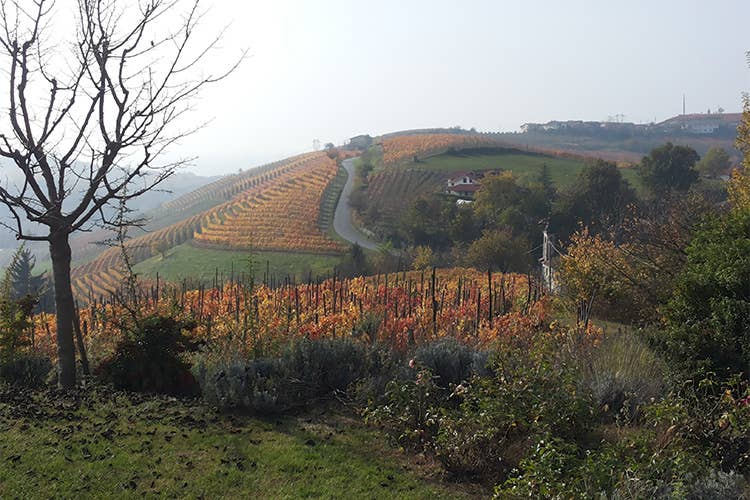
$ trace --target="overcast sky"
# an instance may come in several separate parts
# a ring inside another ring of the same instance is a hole
[[[213,57],[232,59],[243,46],[251,55],[231,78],[204,92],[194,116],[214,119],[204,130],[184,141],[176,153],[198,157],[194,171],[203,174],[227,173],[311,149],[313,140],[338,143],[358,133],[375,134],[403,129],[460,125],[486,131],[514,131],[524,122],[563,119],[603,120],[620,113],[633,122],[660,121],[681,112],[683,92],[687,97],[688,113],[723,107],[728,112],[741,110],[741,93],[750,89],[750,74],[744,54],[750,47],[747,23],[750,16],[750,0],[633,0],[617,2],[586,0],[505,1],[495,0],[383,0],[376,2],[353,0],[259,0],[242,1],[214,0],[203,30],[206,35],[231,22],[222,50]]]

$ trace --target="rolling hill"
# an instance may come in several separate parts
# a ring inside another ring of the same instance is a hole
[[[332,231],[331,222],[346,175],[337,160],[354,152],[341,151],[336,159],[323,152],[306,153],[216,180],[166,203],[148,213],[151,218],[146,233],[129,240],[126,245],[131,263],[140,274],[147,278],[160,274],[168,279],[186,278],[197,272],[203,280],[220,270],[228,274],[238,269],[248,251],[253,251],[279,274],[286,268],[289,273],[322,272],[335,266],[348,245]],[[544,164],[548,167],[551,180],[561,188],[570,185],[589,156],[568,151],[512,146],[496,135],[438,130],[434,132],[409,132],[389,134],[376,138],[370,152],[373,168],[361,186],[364,202],[358,221],[383,241],[392,237],[399,221],[415,200],[423,195],[442,191],[446,181],[453,173],[461,171],[511,171],[523,182],[534,181]],[[74,293],[82,300],[105,295],[119,286],[126,274],[121,248],[109,248],[90,259],[83,259],[73,272]],[[634,170],[625,168],[622,175],[634,182]],[[77,240],[91,246],[86,237]]]
[[[321,207],[324,203],[327,188],[338,176],[338,162],[323,152],[304,154],[221,179],[180,197],[157,210],[149,232],[128,240],[125,245],[131,265],[140,263],[169,249],[184,245],[228,251],[248,250],[333,255],[339,254],[346,248],[342,243],[327,236],[320,224]],[[108,294],[120,286],[125,274],[125,264],[121,248],[112,246],[91,260],[75,268],[72,273],[74,293],[83,302]]]

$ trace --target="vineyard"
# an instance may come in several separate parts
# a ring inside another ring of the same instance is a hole
[[[247,349],[274,348],[296,338],[311,338],[353,336],[368,342],[383,342],[395,349],[403,349],[443,337],[451,337],[477,345],[485,345],[502,335],[530,333],[544,320],[545,303],[537,283],[523,275],[484,274],[472,269],[456,268],[429,272],[408,272],[342,280],[334,278],[297,284],[288,278],[281,283],[268,282],[254,287],[238,277],[222,284],[190,290],[186,283],[181,286],[152,284],[139,295],[130,296],[125,307],[110,294],[108,300],[92,303],[79,311],[86,344],[101,355],[109,353],[118,339],[119,325],[130,309],[144,315],[158,312],[197,321],[196,338],[204,340],[218,340],[229,337],[240,340]],[[52,315],[36,316],[35,347],[55,357],[55,323]]]
[[[491,147],[501,145],[498,141],[491,137],[478,134],[446,134],[428,134],[404,135],[387,138],[382,141],[383,153],[383,162],[387,165],[392,165],[445,152],[450,149],[462,149],[482,147]]]
[[[335,211],[341,195],[341,193],[346,182],[347,176],[346,172],[343,168],[339,168],[335,177],[329,183],[326,187],[321,198],[320,209],[318,220],[318,228],[323,232],[327,232],[332,227]]]
[[[212,208],[165,227],[127,240],[125,246],[131,265],[155,256],[164,248],[170,248],[189,242],[204,247],[227,249],[246,249],[326,253],[337,253],[341,251],[341,244],[326,237],[318,227],[319,215],[325,188],[337,177],[337,161],[322,153],[308,153],[266,167],[219,181],[164,205],[164,211],[189,213],[195,206],[227,199]],[[125,267],[122,248],[112,247],[103,251],[93,260],[75,268],[72,273],[73,294],[82,302],[108,295],[121,285]]]
[[[337,162],[324,154],[308,158],[263,184],[250,187],[218,211],[211,213],[199,233],[195,234],[194,243],[199,246],[227,248],[231,249],[248,248],[267,250],[281,250],[317,253],[339,253],[343,245],[326,237],[317,227],[324,190],[336,176],[338,169]]]
[[[394,228],[405,212],[414,201],[423,195],[441,191],[445,176],[435,170],[419,169],[400,169],[388,169],[379,171],[369,178],[366,194],[366,202],[368,209],[377,214],[377,220],[368,221],[378,227],[385,228]]]

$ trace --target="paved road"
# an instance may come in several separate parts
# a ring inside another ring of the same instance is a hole
[[[347,172],[348,176],[335,210],[333,225],[336,233],[347,241],[358,244],[365,249],[377,250],[380,245],[357,230],[352,221],[352,209],[349,202],[350,194],[353,192],[355,173],[354,159],[348,159],[343,161],[343,166]]]

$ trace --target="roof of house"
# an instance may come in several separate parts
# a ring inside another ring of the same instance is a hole
[[[453,172],[451,176],[448,180],[453,180],[460,179],[464,177],[468,177],[475,178],[479,177],[473,172],[469,171],[466,171],[462,172]]]
[[[455,192],[463,192],[472,193],[478,191],[482,186],[478,184],[466,184],[464,185],[459,185],[450,187],[449,190]]]

